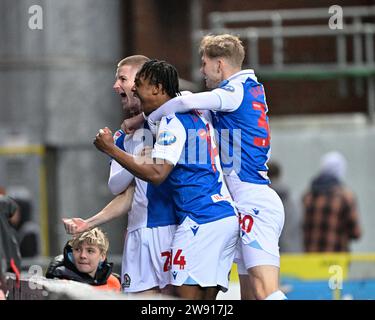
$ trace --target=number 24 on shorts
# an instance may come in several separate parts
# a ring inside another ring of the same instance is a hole
[[[163,257],[166,257],[166,260],[164,264],[163,271],[166,272],[170,270],[172,266],[172,262],[173,260],[173,265],[179,265],[179,269],[182,270],[183,270],[186,263],[185,258],[186,257],[181,255],[182,251],[181,249],[178,249],[173,257],[173,251],[165,251],[161,253],[162,258]]]

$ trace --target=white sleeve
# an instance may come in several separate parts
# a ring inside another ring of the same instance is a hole
[[[148,118],[151,122],[155,123],[165,116],[175,113],[185,113],[195,109],[214,110],[221,111],[221,102],[220,97],[216,94],[212,92],[201,92],[203,93],[198,93],[180,96],[174,98],[168,101],[161,106],[156,110],[150,114]]]
[[[117,195],[126,190],[134,178],[134,176],[117,162],[118,161],[113,160],[111,161],[110,170],[110,175],[108,181],[108,186],[113,195]]]
[[[241,104],[243,100],[244,95],[244,91],[243,86],[241,82],[230,82],[225,85],[221,87],[214,89],[212,92],[218,95],[220,99],[220,104],[221,106],[219,111],[226,112],[231,112],[236,110]]]
[[[152,158],[156,158],[166,160],[170,162],[175,166],[179,160],[183,150],[185,144],[186,138],[186,133],[185,129],[181,123],[175,115],[170,115],[167,117],[163,117],[161,121],[155,145],[152,154]]]

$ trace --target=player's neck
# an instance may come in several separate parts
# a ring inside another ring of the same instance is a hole
[[[239,72],[240,71],[242,70],[239,68],[227,67],[227,68],[223,70],[223,80],[225,80],[229,78],[233,75]]]
[[[162,105],[171,99],[171,97],[169,95],[165,94],[162,95],[161,94],[155,102],[154,109],[155,110]]]

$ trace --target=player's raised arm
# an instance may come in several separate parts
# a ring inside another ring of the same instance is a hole
[[[145,157],[136,157],[123,151],[114,144],[112,134],[108,128],[104,128],[99,130],[99,132],[96,136],[94,143],[97,148],[101,151],[112,157],[114,159],[131,173],[135,176],[147,182],[158,184],[162,183],[173,169],[173,165],[168,162],[167,161],[161,164],[153,162],[147,161]]]
[[[195,109],[220,110],[221,106],[221,101],[218,95],[212,92],[201,92],[203,93],[198,93],[180,96],[174,98],[168,101],[161,106],[156,110],[151,113],[148,118],[148,121],[154,123],[161,120],[160,119],[164,116],[174,113],[185,113]]]

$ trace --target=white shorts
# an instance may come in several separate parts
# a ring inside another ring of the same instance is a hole
[[[142,228],[127,233],[124,245],[124,250],[123,254],[121,275],[123,292],[141,292],[156,287],[163,288],[169,284],[169,271],[165,264],[166,260],[165,255],[170,252],[172,240],[176,229],[176,225],[151,228]]]
[[[237,216],[231,216],[219,220],[203,224],[198,224],[187,217],[182,224],[178,226],[173,241],[170,262],[170,280],[172,285],[179,286],[184,284],[193,285],[198,285],[202,287],[213,287],[220,286],[223,291],[228,289],[229,275],[233,261],[236,247],[239,240],[239,228]]]
[[[244,244],[241,240],[240,240],[236,249],[235,259],[234,260],[237,265],[237,270],[239,275],[248,275],[248,269],[256,266],[267,265],[275,266],[280,268],[280,257],[271,254],[263,250],[257,249]]]
[[[279,240],[284,223],[284,208],[281,200],[277,193],[267,185],[254,184],[240,181],[237,177],[227,175],[226,179],[228,187],[233,197],[240,216],[241,235],[242,243],[238,246],[236,254],[235,262],[244,265],[246,269],[256,266],[263,265],[280,265]]]

